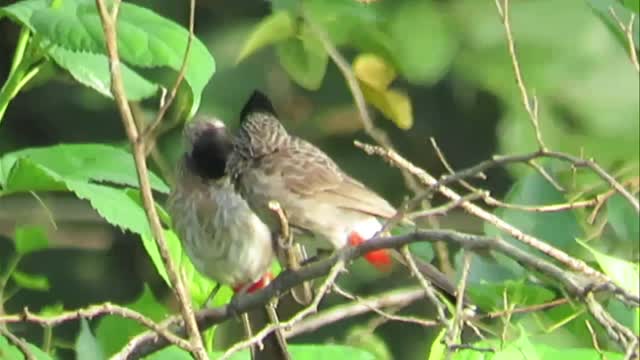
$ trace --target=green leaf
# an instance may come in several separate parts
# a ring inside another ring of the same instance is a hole
[[[559,248],[566,250],[571,249],[576,239],[581,236],[582,232],[575,213],[567,211],[561,212],[535,212],[512,209],[499,208],[494,212],[497,216],[526,233],[537,237]],[[531,170],[514,184],[505,198],[505,202],[516,205],[533,206],[540,206],[567,202],[565,195],[548,182],[539,172]],[[485,223],[485,233],[490,236],[504,235],[491,224]],[[509,236],[504,237],[519,247],[525,247],[523,243]],[[557,177],[557,172],[549,166],[545,167],[550,176]]]
[[[444,76],[453,60],[457,47],[456,40],[442,12],[433,2],[425,1],[417,2],[403,2],[398,5],[390,18],[389,34],[392,38],[392,50],[391,54],[400,72],[412,83],[425,84],[433,84]]]
[[[306,26],[303,26],[299,34],[294,38],[290,38],[281,42],[276,45],[277,54],[282,66],[295,82],[301,86],[309,90],[315,90],[320,87],[326,71],[328,60],[328,56],[320,40],[310,33]]]
[[[48,190],[62,190],[61,182],[69,180],[109,182],[122,185],[138,187],[138,180],[132,155],[122,149],[101,144],[62,144],[46,147],[29,148],[7,154],[0,158],[0,182],[7,191]],[[169,191],[167,185],[154,174],[150,173],[149,179],[152,189],[165,193]],[[27,159],[28,163],[19,163],[20,159]]]
[[[93,89],[105,96],[112,98],[111,88],[111,78],[107,56],[100,54],[73,51],[57,46],[53,46],[48,49],[49,55],[59,66],[69,71],[73,78],[84,85]],[[158,91],[158,85],[151,83],[127,66],[123,64],[121,68],[122,72],[122,77],[125,87],[127,98],[132,101],[138,101],[153,96]]]
[[[370,328],[363,326],[354,326],[348,330],[345,340],[345,345],[364,350],[373,355],[376,360],[389,360],[393,359],[388,347],[384,340],[379,336],[371,332]]]
[[[622,0],[621,3],[628,9],[636,13],[636,14],[640,13],[640,0]]]
[[[532,284],[525,280],[520,279],[518,280],[508,280],[502,283],[487,282],[475,283],[470,284],[468,291],[474,302],[482,309],[504,309],[503,296],[505,292],[508,300],[510,304],[517,304],[521,306],[535,305],[552,300],[555,296],[554,292],[538,285]]]
[[[253,31],[249,36],[238,56],[236,62],[239,63],[255,52],[266,46],[277,43],[291,37],[294,33],[294,22],[288,11],[278,11],[269,15],[261,20]]]
[[[193,358],[190,353],[174,345],[163,349],[153,353],[148,356],[144,357],[145,360],[192,360]],[[210,354],[210,359],[215,359],[217,358],[214,354]],[[222,355],[221,352],[218,356]],[[236,359],[233,356],[232,359]]]
[[[633,33],[634,46],[637,50],[640,46],[640,38],[637,31],[639,23],[637,15],[640,8],[640,1],[636,0],[587,0],[587,3],[593,11],[614,35],[618,41],[618,42],[624,49],[628,49],[628,43],[626,39],[626,35],[619,25],[617,21],[611,13],[612,9],[615,13],[619,20],[620,19],[625,26],[628,25],[630,17],[635,13],[636,17],[633,24],[633,29],[637,29]]]
[[[87,320],[85,319],[81,319],[80,331],[76,340],[75,345],[76,357],[79,359],[91,359],[95,360],[106,359],[100,345],[92,333]]]
[[[607,203],[607,209],[608,221],[620,239],[629,241],[633,243],[637,244],[640,238],[640,218],[632,205],[621,194],[616,194],[609,199]]]
[[[294,344],[290,344],[288,349],[293,359],[298,360],[334,360],[338,359],[361,360],[373,360],[377,358],[369,352],[352,347],[334,344],[321,344],[323,345],[309,344],[302,345]],[[250,359],[249,352],[245,350],[237,353],[230,357],[231,360],[246,360]],[[210,355],[213,360],[219,357],[224,353],[220,352],[215,352]],[[154,360],[161,359],[169,359],[167,358],[154,358]]]
[[[95,2],[88,0],[67,0],[60,2],[59,6],[51,7],[48,0],[31,0],[26,4],[17,3],[0,9],[0,16],[8,16],[26,26],[49,45],[54,45],[74,52],[88,52],[96,54],[105,54],[104,36]],[[122,3],[120,7],[117,28],[119,54],[122,61],[130,66],[148,68],[167,67],[177,72],[181,68],[188,40],[189,33],[185,28],[168,19],[162,17],[150,10],[128,3]],[[198,108],[202,91],[213,74],[215,65],[213,58],[202,42],[194,37],[185,72],[185,80],[189,84],[194,101],[189,114],[193,115]]]
[[[604,273],[609,276],[614,283],[629,291],[636,296],[640,295],[640,290],[638,287],[638,280],[640,277],[640,270],[639,265],[620,259],[614,257],[601,252],[593,248],[582,241],[578,240],[578,243],[588,249],[594,256]]]
[[[39,226],[33,226],[28,225],[24,226],[20,226],[15,229],[14,236],[16,250],[18,254],[25,255],[48,247],[48,238],[44,230]]]
[[[5,336],[0,335],[0,359],[21,360],[25,359],[23,353],[4,337]],[[34,355],[35,359],[40,360],[52,360],[51,356],[41,350],[36,346],[34,344],[28,343],[29,351]]]
[[[16,270],[11,274],[12,280],[20,287],[26,289],[38,291],[47,291],[51,288],[47,277],[40,275],[36,275],[24,273]]]
[[[500,360],[523,359],[532,360],[565,359],[598,360],[602,359],[601,354],[594,348],[554,347],[546,344],[533,342],[531,338],[522,330],[522,334],[518,339],[502,344],[499,339],[484,340],[473,344],[474,347],[483,348],[491,348],[497,351],[491,353],[481,352],[471,349],[460,350],[454,354],[453,359],[458,360],[478,360],[483,359]],[[602,355],[610,360],[616,360],[624,358],[624,354],[603,351]]]
[[[105,219],[110,223],[121,228],[143,236],[147,236],[151,233],[144,210],[133,200],[126,194],[125,190],[102,185],[88,183],[80,181],[67,181],[68,188],[72,191],[81,199],[88,200],[93,208]]]
[[[43,166],[27,158],[13,159],[5,157],[0,160],[0,182],[5,193],[10,193],[36,191],[61,191],[66,190],[64,183],[59,175]]]
[[[117,316],[109,316],[101,319],[95,331],[96,338],[107,357],[111,356],[121,349],[132,337],[147,329],[135,321]],[[148,286],[145,285],[142,293],[133,303],[125,305],[126,307],[137,312],[154,321],[160,321],[166,316],[168,309],[161,303],[156,300]]]
[[[442,342],[447,332],[447,328],[443,328],[438,334],[436,338],[433,341],[431,345],[428,357],[428,360],[440,360],[445,359],[446,353],[446,345]]]
[[[334,344],[327,344],[319,345],[311,344],[299,345],[290,345],[289,348],[292,357],[297,360],[332,360],[339,359],[362,360],[373,360],[377,358],[374,355],[367,351],[352,347]]]

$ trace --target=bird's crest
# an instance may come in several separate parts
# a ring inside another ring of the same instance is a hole
[[[263,93],[255,89],[254,91],[249,99],[245,104],[240,114],[240,121],[243,122],[253,114],[258,113],[265,113],[277,117],[274,107],[269,98]]]
[[[288,133],[279,121],[271,101],[262,92],[255,90],[241,111],[240,120],[240,128],[236,137],[235,145],[235,149],[242,157],[258,157],[275,152],[284,143],[289,139]]]

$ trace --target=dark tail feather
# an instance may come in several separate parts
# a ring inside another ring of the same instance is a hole
[[[414,261],[420,273],[436,287],[443,291],[454,299],[457,299],[457,286],[443,273],[433,265],[414,256]],[[406,266],[408,265],[403,256],[397,251],[392,252],[394,259]],[[465,305],[471,306],[471,303],[465,295],[464,301]]]
[[[292,360],[287,348],[287,343],[282,330],[280,328],[279,330],[272,332],[262,340],[262,347],[254,346],[251,349],[251,358],[254,360]],[[265,311],[265,309],[258,309],[248,313],[249,323],[250,324],[245,324],[245,332],[250,336],[249,334],[253,334],[253,330],[259,331],[268,323],[273,322],[268,314],[269,310]],[[273,311],[275,314],[275,308],[271,308]],[[247,329],[247,325],[250,327]]]

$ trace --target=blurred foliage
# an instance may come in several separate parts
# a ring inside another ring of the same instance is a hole
[[[501,20],[492,1],[381,0],[370,2],[343,0],[275,0],[247,2],[198,2],[195,32],[184,81],[158,140],[150,181],[159,199],[168,192],[172,165],[180,152],[180,128],[197,110],[217,115],[231,126],[237,125],[237,113],[252,89],[261,88],[272,96],[287,128],[321,146],[353,175],[398,204],[408,194],[397,171],[353,148],[352,139],[366,137],[347,87],[317,29],[346,57],[369,105],[378,112],[374,123],[387,132],[402,154],[436,176],[445,171],[436,154],[427,148],[428,138],[433,136],[454,168],[461,169],[493,155],[531,152],[538,146],[517,86]],[[49,315],[98,302],[119,302],[157,321],[176,307],[167,295],[169,282],[142,208],[134,166],[111,95],[108,61],[94,0],[6,0],[0,2],[0,206],[0,227],[7,239],[0,240],[0,313],[16,313],[28,305],[30,310]],[[548,148],[594,159],[621,182],[637,192],[640,145],[639,76],[630,62],[628,44],[612,12],[626,24],[635,13],[633,42],[638,53],[638,0],[530,0],[511,3],[510,21],[524,79],[537,104],[542,135]],[[637,293],[640,224],[636,210],[589,171],[550,159],[540,163],[562,186],[561,190],[531,168],[515,166],[487,172],[487,179],[473,182],[511,205],[543,206],[602,196],[607,200],[593,219],[591,208],[545,213],[498,207],[494,215],[603,271],[617,283]],[[142,125],[154,118],[162,89],[171,86],[180,68],[187,43],[188,8],[184,2],[123,2],[118,23],[118,41],[127,96],[136,106]],[[562,358],[600,358],[584,322],[596,323],[579,304],[567,304],[544,311],[510,316],[506,322],[487,322],[482,329],[495,336],[473,345],[497,350],[492,354],[460,350],[453,358]],[[370,315],[345,320],[295,339],[291,349],[296,359],[424,359],[442,358],[441,331],[393,321],[373,327]],[[56,327],[52,334],[35,326],[10,329],[27,340],[36,358],[107,358],[143,328],[120,317],[105,317]],[[474,256],[468,289],[471,298],[485,311],[539,304],[562,295],[543,278],[504,256]],[[377,274],[360,261],[339,282],[350,291],[367,296],[410,283],[406,273]],[[215,284],[199,275],[184,255],[160,200],[158,206],[172,257],[183,267],[194,304],[202,304]],[[442,220],[442,226],[500,236],[495,226],[480,224],[459,211]],[[638,308],[630,309],[614,298],[601,300],[614,317],[638,333]],[[70,207],[55,212],[50,209],[66,198],[89,203],[99,221],[79,224],[82,212]],[[45,211],[46,219],[20,217],[18,208],[3,208],[3,204],[26,204],[33,200]],[[215,357],[223,344],[225,326],[206,332],[208,350]],[[109,239],[92,248],[86,236],[106,221],[110,226]],[[596,338],[610,360],[623,356],[597,325]],[[0,358],[21,359],[21,354],[0,335]],[[399,312],[424,317],[433,315],[428,304],[418,303]],[[148,358],[189,358],[173,346]],[[417,255],[429,261],[434,256],[430,245],[412,244]],[[228,302],[232,291],[224,287],[214,300],[216,305]],[[449,248],[451,259],[460,266],[461,252]],[[80,233],[76,238],[60,241],[60,234],[70,235]],[[341,303],[330,296],[322,307]],[[40,198],[44,194],[56,196],[45,202]],[[248,358],[246,351],[233,358]]]

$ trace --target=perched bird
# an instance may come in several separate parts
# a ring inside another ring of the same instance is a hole
[[[286,212],[290,226],[298,236],[299,241],[318,249],[339,249],[347,245],[358,245],[370,238],[382,229],[382,224],[378,219],[390,219],[397,211],[383,198],[342,171],[330,157],[307,141],[289,134],[280,122],[270,101],[264,94],[255,91],[244,107],[240,117],[241,125],[234,141],[234,149],[227,163],[227,170],[237,188],[258,216],[273,229],[278,227],[269,213],[268,202],[276,200]],[[437,286],[451,295],[455,295],[456,289],[449,279],[431,264],[420,262],[420,271]],[[365,254],[365,259],[378,268],[385,269],[391,265],[392,253],[385,249]],[[396,251],[393,258],[402,259]]]
[[[269,228],[255,215],[246,202],[234,189],[225,172],[227,159],[233,148],[231,140],[223,123],[219,120],[206,118],[193,120],[185,127],[184,134],[185,152],[178,164],[177,169],[176,183],[170,194],[168,202],[168,210],[172,218],[174,228],[180,239],[186,252],[194,266],[199,272],[219,283],[229,285],[238,293],[257,291],[271,280],[270,267],[275,257],[273,237]],[[275,349],[269,349],[265,338],[265,353],[278,351],[278,356],[261,357],[265,359],[274,358],[278,359],[287,358],[286,345],[282,337]]]

